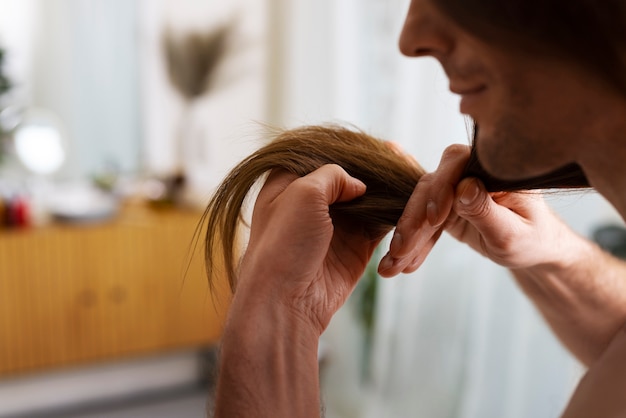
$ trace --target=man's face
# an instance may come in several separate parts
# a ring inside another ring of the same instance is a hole
[[[579,154],[584,148],[584,140],[598,110],[596,104],[597,89],[590,80],[589,74],[571,64],[544,56],[538,57],[525,52],[492,44],[469,33],[437,9],[433,0],[412,0],[400,41],[400,49],[407,56],[432,56],[440,62],[450,81],[450,90],[461,96],[460,111],[472,117],[479,125],[478,155],[485,168],[493,174],[504,179],[524,178],[545,173],[578,159]]]

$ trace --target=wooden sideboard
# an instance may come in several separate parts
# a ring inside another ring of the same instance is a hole
[[[0,377],[52,368],[209,345],[218,341],[230,299],[230,292],[225,280],[219,280],[214,293],[209,291],[202,258],[203,235],[194,249],[194,232],[200,220],[200,212],[169,209],[155,210],[138,205],[125,208],[114,220],[95,225],[57,225],[21,230],[0,230]]]

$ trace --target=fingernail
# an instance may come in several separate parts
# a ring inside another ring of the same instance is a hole
[[[401,234],[396,231],[395,231],[392,239],[390,245],[390,252],[396,252],[400,250],[402,246],[402,242],[403,240]]]
[[[384,256],[379,265],[379,270],[384,271],[391,269],[393,267],[394,261],[390,255],[388,252],[388,254]]]
[[[432,227],[438,227],[441,222],[439,219],[439,212],[438,207],[434,200],[429,200],[427,203],[426,209],[427,219],[429,223]]]
[[[479,194],[480,190],[476,182],[472,181],[465,189],[459,199],[460,203],[465,205],[469,205],[475,201]]]

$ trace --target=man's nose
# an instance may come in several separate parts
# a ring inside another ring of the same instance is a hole
[[[399,41],[399,48],[402,54],[411,57],[432,56],[436,58],[440,58],[451,50],[453,46],[453,40],[451,34],[446,31],[446,24],[434,13],[427,7],[421,6],[422,1],[412,1],[404,25]]]

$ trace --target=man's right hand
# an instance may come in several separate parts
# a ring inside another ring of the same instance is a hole
[[[500,265],[513,269],[527,268],[550,263],[556,263],[563,267],[573,261],[567,256],[572,253],[564,249],[562,244],[572,242],[562,238],[575,235],[552,211],[537,192],[510,192],[488,193],[480,181],[473,178],[461,179],[470,153],[469,146],[453,145],[446,149],[437,171],[422,176],[399,221],[387,255],[382,259],[379,269],[380,274],[387,277],[414,271],[421,265],[444,229],[457,239]]]
[[[577,234],[561,221],[537,192],[512,192],[488,193],[478,179],[462,177],[469,155],[469,147],[454,145],[446,150],[437,171],[425,175],[419,182],[398,223],[389,251],[379,266],[380,274],[387,277],[416,270],[424,260],[444,229],[456,238],[495,262],[510,269],[521,288],[537,307],[564,345],[584,364],[591,365],[599,358],[626,320],[626,263],[613,257],[588,240]]]

